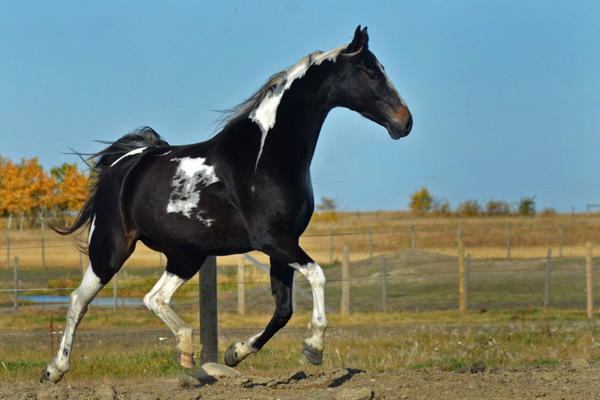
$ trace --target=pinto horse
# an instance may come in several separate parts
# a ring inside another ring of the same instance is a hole
[[[80,286],[71,295],[64,333],[57,355],[42,372],[42,379],[57,383],[69,369],[75,331],[92,300],[120,269],[140,241],[153,250],[164,253],[167,259],[166,271],[144,299],[144,304],[169,326],[177,341],[175,357],[183,367],[193,368],[192,329],[169,306],[170,299],[177,289],[196,274],[207,257],[245,253],[254,250],[261,251],[270,257],[271,290],[276,304],[274,315],[264,330],[243,342],[237,341],[226,350],[225,364],[235,366],[250,354],[259,351],[274,334],[286,325],[292,315],[292,287],[294,270],[304,275],[312,287],[313,313],[308,328],[310,337],[304,340],[302,352],[313,365],[322,363],[325,331],[328,325],[325,313],[324,288],[326,280],[322,268],[299,247],[299,238],[306,228],[314,211],[314,203],[310,167],[320,130],[329,111],[336,107],[346,107],[385,127],[394,140],[408,135],[412,126],[412,115],[375,56],[368,49],[367,29],[358,26],[351,43],[329,51],[310,54],[292,67],[274,75],[250,98],[232,110],[224,120],[220,132],[206,142],[172,147],[151,129],[146,127],[123,137],[90,158],[94,160],[91,173],[96,177],[87,200],[72,227],[54,228],[64,236],[89,226],[88,247],[90,264]]]

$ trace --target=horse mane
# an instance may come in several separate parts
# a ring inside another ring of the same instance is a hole
[[[114,142],[102,141],[97,142],[110,145],[97,153],[88,154],[74,151],[73,153],[79,156],[88,166],[90,170],[89,180],[88,178],[89,193],[86,202],[78,214],[74,223],[69,227],[61,226],[52,223],[50,226],[53,230],[62,235],[68,235],[88,226],[94,213],[94,206],[98,185],[107,170],[119,159],[126,154],[138,148],[147,147],[168,146],[169,144],[163,140],[161,136],[151,128],[146,126],[138,129],[131,133],[125,135],[121,138]],[[79,243],[79,248],[85,252],[85,248]]]
[[[217,121],[217,126],[215,131],[219,131],[249,116],[252,111],[258,108],[264,99],[276,92],[280,85],[285,84],[292,73],[299,68],[303,67],[307,69],[313,65],[318,65],[323,61],[327,59],[334,60],[338,57],[350,58],[359,54],[363,50],[362,46],[358,51],[351,53],[342,53],[348,47],[345,45],[326,52],[318,50],[306,56],[293,66],[274,74],[256,91],[246,100],[232,108],[220,111],[222,115]]]

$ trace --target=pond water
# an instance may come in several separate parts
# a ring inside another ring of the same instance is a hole
[[[68,305],[69,301],[69,296],[34,295],[32,296],[19,296],[19,300],[24,300],[30,303],[34,303],[36,305]],[[118,305],[133,306],[143,305],[143,301],[142,298],[124,298],[120,297],[116,300]],[[115,303],[113,297],[96,297],[92,303],[95,306],[111,306]]]

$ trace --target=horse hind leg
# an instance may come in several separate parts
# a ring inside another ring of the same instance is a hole
[[[174,335],[177,343],[174,357],[184,368],[193,368],[195,364],[193,357],[194,353],[192,337],[193,329],[178,316],[171,308],[169,304],[172,297],[177,289],[191,278],[199,268],[176,268],[172,258],[168,261],[167,269],[152,289],[143,299],[145,305],[167,325]],[[192,265],[202,265],[202,260],[195,260]]]
[[[110,280],[133,251],[134,245],[123,245],[128,241],[120,240],[118,236],[111,232],[103,236],[102,228],[90,232],[90,263],[79,287],[71,293],[69,300],[70,304],[66,320],[66,324],[57,355],[42,372],[40,381],[50,381],[57,384],[70,369],[70,359],[76,330],[83,317],[88,310],[88,306],[100,291]],[[103,239],[107,237],[111,238],[109,242]]]

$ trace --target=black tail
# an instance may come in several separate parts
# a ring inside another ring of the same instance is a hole
[[[88,198],[72,226],[68,227],[62,227],[51,225],[53,230],[62,235],[69,235],[90,224],[91,217],[95,214],[94,209],[95,197],[98,186],[108,168],[121,157],[135,149],[143,147],[149,147],[168,146],[169,144],[161,138],[161,136],[149,127],[144,127],[126,135],[114,142],[110,142],[100,141],[100,143],[109,144],[107,148],[95,154],[91,154],[75,153],[84,159],[90,168],[90,176],[88,182],[90,188]]]

